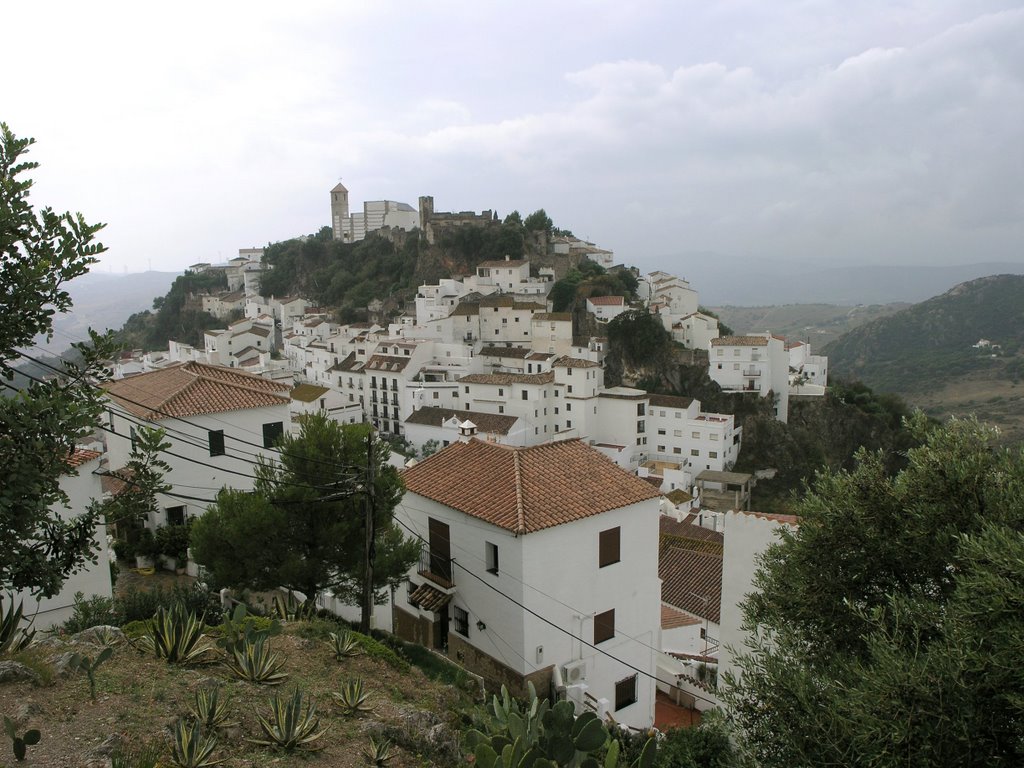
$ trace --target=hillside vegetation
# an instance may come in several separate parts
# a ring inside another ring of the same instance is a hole
[[[941,295],[851,331],[825,348],[833,375],[859,379],[877,390],[897,393],[935,417],[974,414],[1001,427],[1005,440],[1014,441],[1024,437],[1024,345],[1024,275],[998,275],[963,283]],[[978,348],[972,346],[984,338],[995,346]]]

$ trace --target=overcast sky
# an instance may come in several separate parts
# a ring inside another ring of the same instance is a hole
[[[178,270],[195,261],[224,261],[243,248],[316,231],[330,222],[328,190],[341,179],[354,203],[385,198],[415,204],[418,195],[433,194],[436,210],[546,210],[558,225],[616,251],[617,259],[648,269],[674,267],[672,255],[705,250],[746,258],[837,263],[960,263],[1024,260],[1024,10],[1020,2],[948,1],[664,2],[295,2],[57,3],[38,0],[4,6],[0,116],[17,134],[37,138],[34,200],[105,222],[103,270]]]

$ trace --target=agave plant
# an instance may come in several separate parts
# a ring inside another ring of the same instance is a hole
[[[378,766],[383,766],[393,757],[392,744],[391,740],[385,739],[378,741],[375,737],[371,736],[369,746],[363,750],[363,755],[371,765]]]
[[[329,644],[334,653],[336,659],[340,660],[344,658],[359,655],[361,652],[359,642],[353,633],[348,630],[343,630],[338,633],[329,632]]]
[[[150,623],[150,632],[140,639],[138,645],[146,652],[154,654],[156,658],[165,658],[168,663],[186,664],[200,662],[203,656],[214,648],[205,639],[202,631],[204,627],[204,617],[197,617],[195,613],[189,611],[180,603],[176,603],[169,609],[160,606]]]
[[[225,762],[226,758],[214,759],[212,755],[217,743],[216,737],[212,735],[204,737],[200,725],[179,719],[174,726],[174,737],[173,752],[171,757],[173,764],[179,768],[205,768],[218,765]]]
[[[289,596],[287,600],[283,599],[280,594],[274,596],[273,603],[273,612],[277,618],[283,621],[305,621],[314,618],[316,614],[316,605],[311,601],[300,603]]]
[[[2,595],[0,595],[0,656],[10,653],[16,653],[26,648],[34,637],[35,631],[20,627],[23,619],[23,602],[15,604],[13,595],[9,595],[10,605],[4,609]]]
[[[267,685],[277,685],[287,680],[287,675],[279,671],[285,662],[275,653],[271,652],[269,642],[266,637],[258,636],[254,639],[245,636],[240,643],[236,644],[232,654],[226,662],[227,666],[239,677],[250,682]]]
[[[369,696],[364,690],[364,685],[362,679],[354,679],[345,683],[340,692],[332,692],[331,695],[335,702],[343,711],[347,715],[355,715],[364,712],[368,713],[373,711],[373,707],[367,705]]]
[[[212,731],[218,727],[225,724],[228,716],[228,701],[219,699],[219,687],[212,686],[204,688],[197,689],[195,693],[194,705],[190,706],[190,713],[198,724],[208,731]]]
[[[258,744],[277,747],[290,751],[299,749],[314,751],[323,747],[315,743],[327,732],[326,728],[318,730],[320,721],[316,714],[316,706],[314,700],[303,695],[297,686],[290,698],[275,694],[269,701],[271,711],[269,719],[256,712],[256,717],[266,738],[253,741]]]

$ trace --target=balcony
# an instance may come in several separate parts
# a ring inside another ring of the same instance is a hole
[[[742,375],[745,377],[757,377],[761,376],[762,372],[758,369],[754,368],[749,368],[742,371]]]
[[[455,586],[453,579],[452,559],[429,551],[425,547],[420,554],[418,569],[418,574],[429,581],[435,586],[445,590],[454,590]]]

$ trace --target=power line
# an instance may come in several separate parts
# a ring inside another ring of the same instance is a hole
[[[659,677],[628,662],[574,634],[571,630],[565,628],[528,607],[453,559],[452,563],[457,567],[504,598],[544,623],[595,651],[652,680],[657,684]],[[395,521],[423,543],[430,543],[396,516]],[[713,704],[717,705],[717,702],[694,693],[694,697]]]
[[[201,431],[208,431],[206,428],[180,416],[176,416],[167,412],[132,399],[121,394],[112,394],[103,388],[95,384],[88,385],[108,395],[160,415],[165,418],[179,421]],[[35,358],[22,351],[14,350],[17,355],[38,365],[63,375],[68,375],[67,371],[58,368]],[[361,470],[359,466],[309,458],[310,462],[338,469],[350,469]],[[250,434],[259,434],[254,431],[216,417],[212,414],[206,414],[207,417],[216,422]],[[231,435],[225,435],[236,442],[265,450],[266,446]],[[42,381],[20,371],[28,379],[38,382]],[[238,451],[253,456],[261,456],[264,454],[242,451]],[[290,454],[281,453],[282,457]]]

